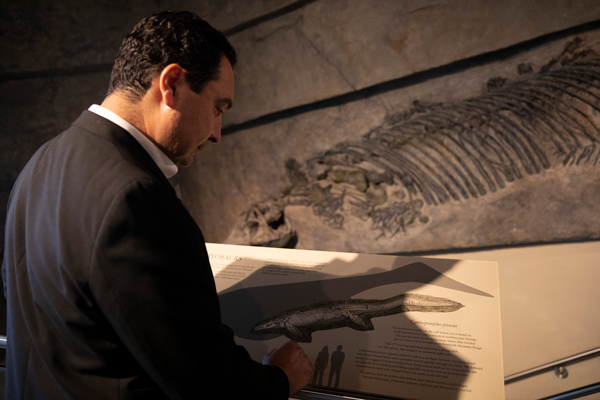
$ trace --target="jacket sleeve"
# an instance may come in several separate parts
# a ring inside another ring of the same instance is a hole
[[[195,222],[170,188],[161,183],[150,180],[131,184],[115,197],[105,213],[96,238],[91,262],[90,281],[91,290],[100,308],[125,346],[149,375],[168,396],[173,399],[206,398],[235,398],[288,399],[289,385],[285,373],[279,367],[265,366],[252,360],[245,349],[235,344],[233,332],[221,323],[220,309],[214,281],[203,237]]]

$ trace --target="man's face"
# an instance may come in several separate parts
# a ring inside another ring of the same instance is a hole
[[[186,83],[178,94],[180,97],[178,106],[171,122],[171,131],[166,142],[161,145],[171,160],[180,167],[185,167],[191,164],[195,155],[206,147],[209,142],[219,143],[221,135],[222,114],[232,106],[234,93],[234,77],[231,65],[227,58],[223,57],[221,61],[219,74],[216,80],[209,81],[200,93],[193,92]]]

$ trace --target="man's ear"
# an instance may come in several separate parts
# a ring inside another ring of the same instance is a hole
[[[158,84],[161,95],[162,101],[164,104],[171,108],[175,108],[179,100],[181,89],[183,88],[182,84],[185,84],[185,71],[179,64],[170,64],[161,71]]]

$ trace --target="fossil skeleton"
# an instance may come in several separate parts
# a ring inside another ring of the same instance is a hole
[[[340,143],[328,151],[317,155],[302,164],[293,159],[287,160],[286,169],[290,184],[281,197],[255,204],[244,214],[226,241],[230,243],[292,247],[296,233],[285,216],[285,208],[290,205],[306,205],[327,226],[342,230],[349,215],[370,221],[371,229],[380,232],[380,236],[391,237],[413,226],[429,223],[432,208],[450,202],[478,198],[505,188],[508,183],[540,172],[546,169],[585,164],[595,166],[600,163],[600,57],[592,50],[584,48],[581,39],[574,39],[560,56],[550,61],[536,73],[523,64],[518,67],[521,78],[511,83],[500,77],[488,80],[488,93],[471,99],[430,104],[414,103],[412,109],[391,116],[380,126],[364,135],[361,140]]]
[[[251,332],[255,334],[282,334],[293,340],[300,342],[311,342],[311,335],[314,331],[325,330],[347,327],[360,331],[375,330],[371,319],[375,317],[387,316],[409,311],[428,312],[454,312],[465,306],[457,302],[444,298],[409,293],[405,293],[385,300],[354,299],[341,301],[324,302],[285,311],[255,325]]]

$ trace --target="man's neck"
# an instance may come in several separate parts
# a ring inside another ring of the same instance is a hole
[[[149,139],[153,142],[155,142],[153,138],[149,135],[143,112],[143,107],[141,102],[133,103],[118,93],[113,93],[105,98],[101,105],[103,107],[113,112],[131,124]]]

